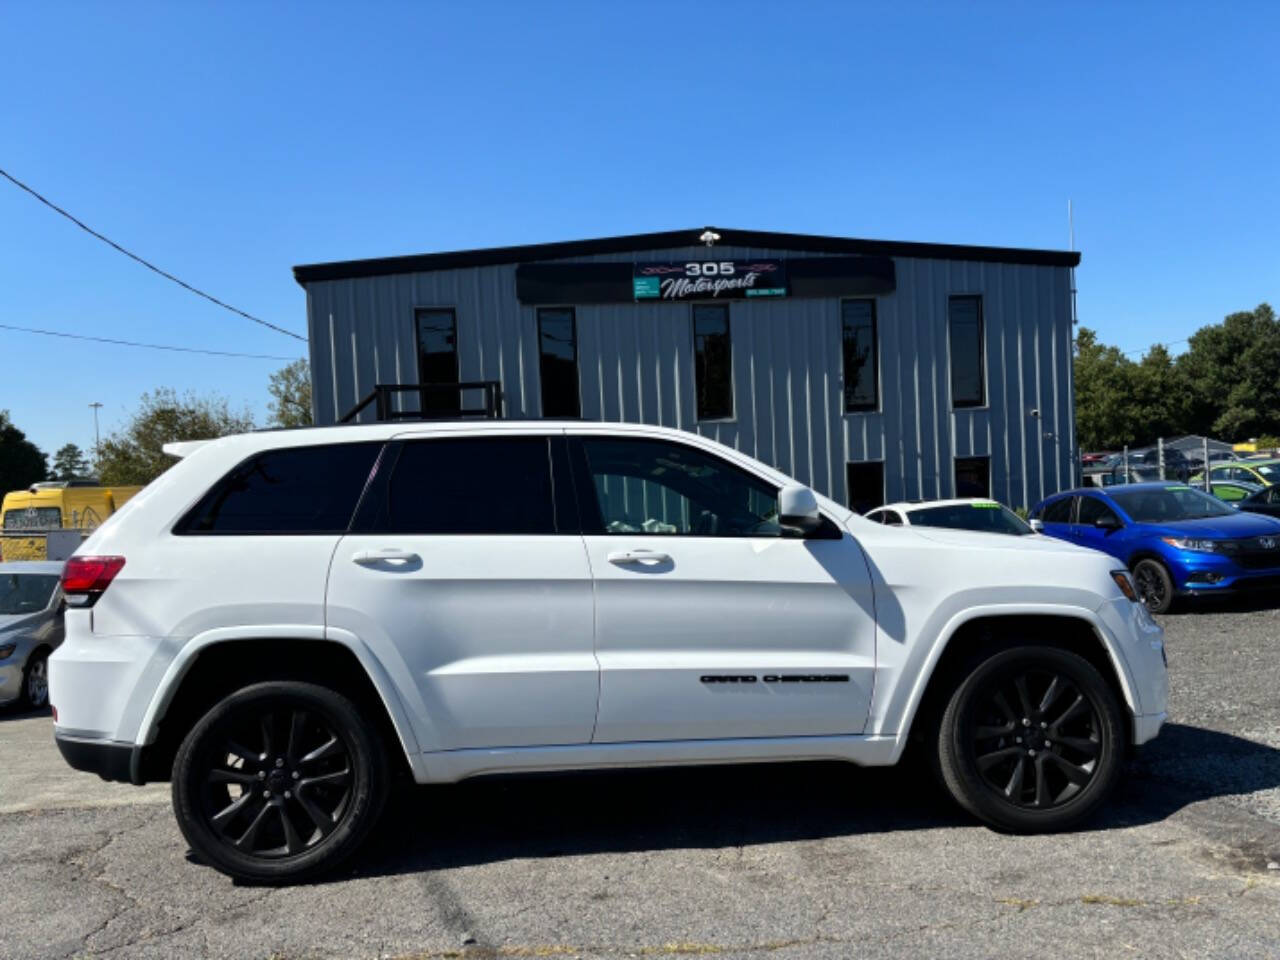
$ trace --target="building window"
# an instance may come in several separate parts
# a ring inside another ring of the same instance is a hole
[[[955,489],[957,497],[990,497],[990,457],[959,457],[955,461]]]
[[[876,323],[875,301],[871,299],[850,299],[841,302],[842,331],[844,412],[871,411],[878,409],[878,349]]]
[[[540,358],[541,408],[543,417],[577,418],[581,416],[577,356],[575,314],[573,308],[544,308],[537,311]]]
[[[415,311],[418,357],[419,382],[423,384],[455,384],[459,381],[455,311],[450,308],[423,308]],[[457,416],[461,408],[460,390],[423,390],[420,399],[420,409],[427,416]]]
[[[883,461],[866,461],[864,462],[848,462],[846,466],[847,492],[847,502],[850,509],[861,515],[885,502],[884,466]]]
[[[730,338],[729,309],[728,304],[694,304],[693,311],[697,420],[729,419],[733,417],[732,372],[732,355]]]
[[[985,402],[984,341],[981,296],[954,296],[949,299],[949,334],[952,407],[956,408],[984,406]]]

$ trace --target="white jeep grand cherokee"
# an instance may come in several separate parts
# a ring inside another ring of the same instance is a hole
[[[696,435],[641,425],[496,422],[336,427],[243,435],[173,447],[184,458],[100,527],[66,566],[67,638],[50,663],[56,741],[71,766],[135,784],[171,778],[176,818],[196,854],[230,875],[255,880],[297,879],[329,868],[354,850],[377,819],[398,767],[423,784],[508,771],[835,758],[866,765],[895,764],[912,736],[924,743],[954,799],[982,821],[1009,831],[1059,830],[1094,811],[1116,783],[1127,746],[1154,738],[1167,714],[1163,636],[1112,559],[1056,540],[872,524],[747,456]]]

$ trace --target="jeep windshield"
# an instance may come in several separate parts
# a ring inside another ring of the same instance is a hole
[[[1121,490],[1111,489],[1110,496],[1136,523],[1158,523],[1226,516],[1233,515],[1236,511],[1209,495],[1185,485],[1174,485],[1158,488]]]

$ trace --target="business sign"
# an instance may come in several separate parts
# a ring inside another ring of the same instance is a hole
[[[633,276],[633,294],[635,300],[670,300],[735,299],[786,296],[788,291],[783,261],[776,259],[756,259],[752,260],[714,260],[679,262],[652,262],[635,264]]]

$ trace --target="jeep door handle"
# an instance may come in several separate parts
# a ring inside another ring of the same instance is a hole
[[[394,548],[385,548],[377,550],[364,550],[358,551],[352,555],[351,560],[355,563],[363,565],[369,565],[384,561],[401,562],[411,562],[420,560],[419,555],[412,551]]]
[[[655,550],[643,549],[614,551],[607,554],[607,560],[612,563],[619,564],[629,564],[647,562],[661,563],[671,561],[671,557],[667,553]]]

